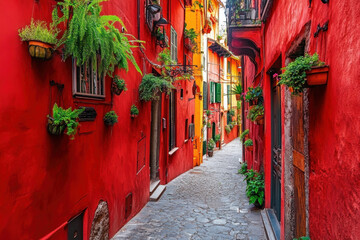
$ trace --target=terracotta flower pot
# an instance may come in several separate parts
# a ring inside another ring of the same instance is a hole
[[[306,72],[307,77],[307,85],[312,86],[323,85],[327,84],[329,67],[327,66],[323,66],[319,67],[313,67],[311,70],[311,71]]]
[[[213,156],[213,150],[208,150],[208,156],[211,157]]]
[[[255,120],[256,123],[260,125],[264,124],[264,115],[258,115]]]
[[[28,51],[29,51],[30,56],[34,58],[38,58],[42,59],[47,60],[51,59],[53,51],[53,46],[47,43],[46,43],[39,41],[29,41]]]
[[[246,149],[249,151],[253,151],[253,146],[246,146]]]
[[[131,114],[131,118],[135,118],[139,115],[136,114]]]
[[[185,38],[185,47],[190,51],[192,51],[194,47],[194,44],[192,43],[190,38]]]
[[[121,94],[123,90],[118,88],[118,86],[114,80],[112,83],[112,85],[111,89],[114,94],[119,95]]]
[[[241,95],[239,94],[234,95],[236,96],[236,100],[238,101],[241,100]]]
[[[66,127],[66,124],[55,125],[52,118],[50,117],[48,117],[47,129],[50,134],[55,135],[59,135],[63,134],[64,131]]]

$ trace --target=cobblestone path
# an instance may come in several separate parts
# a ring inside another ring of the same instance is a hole
[[[167,188],[164,194],[158,202],[149,202],[140,213],[129,222],[114,236],[113,240],[124,239],[137,239],[141,240],[150,239],[212,239],[216,240],[229,239],[266,239],[260,214],[260,211],[248,203],[248,199],[245,194],[246,184],[243,180],[243,176],[237,174],[239,167],[239,159],[241,155],[240,141],[238,138],[225,146],[222,150],[214,152],[214,157],[205,159],[202,165],[191,170],[175,179],[167,185]]]

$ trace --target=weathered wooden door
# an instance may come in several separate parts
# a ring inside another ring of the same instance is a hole
[[[280,87],[276,85],[276,81],[274,79],[272,82],[272,89],[271,100],[272,106],[271,111],[272,117],[272,121],[271,125],[272,137],[271,145],[272,149],[272,159],[271,182],[271,207],[274,211],[279,222],[280,221],[281,211],[281,168],[282,170],[281,161],[281,139],[282,135],[281,126],[281,94]]]
[[[155,100],[151,102],[151,129],[150,156],[150,180],[154,180],[158,179],[159,175],[159,163],[160,147],[160,143],[161,121],[161,94],[159,94],[159,100]]]
[[[302,236],[306,236],[306,214],[305,191],[305,176],[304,172],[305,168],[304,153],[304,143],[305,145],[304,136],[304,114],[303,95],[298,96],[293,96],[292,98],[293,112],[291,121],[293,153],[294,184],[294,196],[295,218],[295,237],[297,238]]]

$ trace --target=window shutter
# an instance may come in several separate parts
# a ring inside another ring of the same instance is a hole
[[[208,87],[207,82],[203,82],[203,106],[204,110],[207,110],[208,108]]]
[[[217,103],[221,103],[221,84],[219,83],[215,83],[216,91],[215,102]]]
[[[227,85],[227,104],[230,104],[230,85]]]

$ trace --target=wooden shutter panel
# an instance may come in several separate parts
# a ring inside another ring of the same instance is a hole
[[[217,103],[221,103],[221,84],[219,83],[215,83],[216,93],[215,98],[215,102]]]
[[[208,109],[208,87],[207,82],[203,82],[203,109],[206,110]]]
[[[215,87],[214,83],[215,84],[214,82],[210,82],[210,103],[214,103],[215,101],[215,89],[214,85]]]

